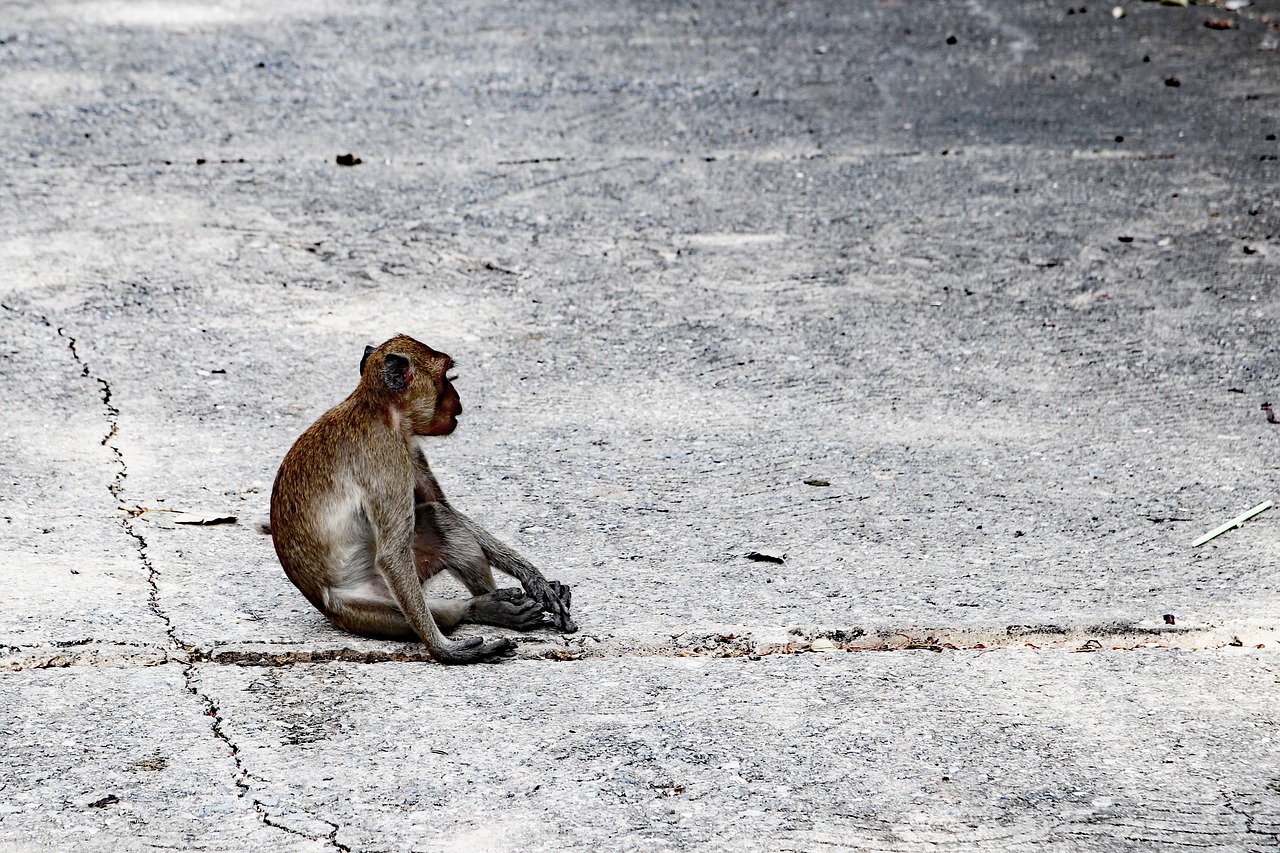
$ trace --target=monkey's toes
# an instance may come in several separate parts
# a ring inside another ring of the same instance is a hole
[[[504,588],[473,598],[470,607],[470,621],[523,631],[527,631],[550,626],[549,622],[544,619],[541,605],[518,588]]]
[[[543,615],[542,607],[531,598],[523,597],[520,601],[504,602],[499,605],[497,616],[500,620],[495,619],[495,624],[521,631],[526,631],[549,626]]]
[[[506,637],[486,641],[483,637],[472,637],[443,646],[435,650],[434,655],[440,663],[454,665],[476,663],[502,655],[513,653],[515,649],[515,643]]]

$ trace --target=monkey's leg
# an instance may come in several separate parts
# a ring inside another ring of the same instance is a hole
[[[367,587],[358,589],[328,590],[325,594],[325,615],[336,627],[354,634],[375,639],[411,641],[420,639],[393,598],[389,594]]]
[[[526,591],[550,616],[557,628],[566,633],[576,632],[577,627],[570,614],[571,597],[568,586],[555,581],[548,581],[539,570],[512,548],[499,540],[472,519],[451,507],[445,507],[447,511],[478,544],[486,560],[496,569],[518,580]]]
[[[365,587],[330,592],[325,596],[328,607],[327,616],[336,626],[351,633],[375,639],[413,641],[420,638],[388,591]],[[449,631],[462,621],[477,621],[469,619],[469,600],[428,599],[427,605],[436,624],[443,631]]]
[[[415,506],[414,556],[419,578],[428,579],[443,569],[463,583],[473,597],[464,602],[428,601],[434,616],[438,605],[454,605],[458,610],[447,623],[437,616],[437,622],[446,630],[461,621],[491,625],[525,631],[548,626],[539,603],[517,588],[497,589],[489,564],[480,545],[456,519],[450,508],[437,502],[424,502]]]

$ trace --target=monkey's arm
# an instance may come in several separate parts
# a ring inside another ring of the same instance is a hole
[[[407,490],[396,490],[366,504],[366,511],[374,531],[375,569],[385,580],[410,625],[438,661],[442,663],[472,663],[514,650],[514,644],[508,639],[487,640],[479,637],[453,642],[442,635],[427,604],[422,584],[415,567],[413,551],[413,504]]]
[[[479,524],[453,507],[448,507],[455,517],[479,544],[486,558],[494,568],[518,580],[527,592],[548,614],[558,629],[568,634],[578,629],[570,614],[571,595],[569,586],[545,578],[540,571],[516,551],[495,537]]]
[[[568,633],[576,632],[577,627],[570,615],[571,594],[568,586],[545,578],[539,570],[513,549],[495,537],[479,524],[450,505],[434,476],[421,446],[415,444],[411,449],[415,500],[434,502],[443,511],[453,515],[463,527],[479,544],[485,557],[494,568],[518,580],[528,594],[547,612],[558,629]]]

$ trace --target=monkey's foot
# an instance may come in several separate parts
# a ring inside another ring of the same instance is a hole
[[[444,644],[433,650],[433,655],[438,662],[451,665],[475,663],[514,652],[516,643],[506,638],[487,640],[481,637],[474,637],[463,640]]]
[[[525,631],[550,626],[549,622],[543,617],[542,608],[537,601],[526,595],[520,588],[505,588],[470,598],[466,621]]]

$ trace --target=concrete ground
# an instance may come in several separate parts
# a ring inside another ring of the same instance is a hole
[[[1196,548],[1195,537],[1276,495],[1280,431],[1259,408],[1280,394],[1280,1],[1206,5],[949,2],[190,2],[7,2],[0,23],[0,582],[0,850],[523,851],[1272,851],[1280,849],[1280,509]],[[276,464],[302,429],[354,387],[362,348],[401,330],[455,356],[465,411],[457,434],[426,447],[452,499],[573,589],[579,633],[522,635],[515,660],[459,669],[430,663],[421,647],[341,635],[290,586],[254,522],[264,516]]]

